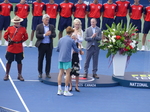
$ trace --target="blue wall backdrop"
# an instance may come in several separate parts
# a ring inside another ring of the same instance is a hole
[[[149,4],[148,0],[140,0],[140,3],[145,6],[149,5]],[[19,0],[8,0],[12,3],[19,3],[21,1]],[[55,0],[55,2],[59,4],[60,3],[64,0]],[[99,0],[100,3],[104,3],[108,1],[107,0]],[[27,3],[31,3],[36,0],[26,0],[29,2]],[[75,3],[79,0],[70,0],[71,2]],[[91,2],[94,0],[85,0],[83,1]],[[41,0],[46,3],[50,0]],[[134,1],[134,0],[127,0],[131,2],[132,5]],[[3,2],[5,0],[0,0],[0,2]],[[115,1],[117,0],[113,0]]]

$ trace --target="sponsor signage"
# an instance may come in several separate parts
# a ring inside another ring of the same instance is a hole
[[[131,74],[132,78],[136,79],[137,80],[145,80],[148,81],[146,80],[150,81],[150,74]]]

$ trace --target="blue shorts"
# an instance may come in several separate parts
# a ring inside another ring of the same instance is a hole
[[[42,16],[33,16],[32,21],[32,30],[36,30],[37,25],[42,23]]]
[[[106,24],[111,27],[113,22],[114,22],[114,19],[110,18],[107,18],[103,17],[102,28],[102,30],[107,30]]]
[[[148,33],[150,29],[150,21],[145,21],[144,23],[143,32],[144,34],[148,34]]]
[[[127,17],[122,17],[116,16],[115,21],[116,24],[123,22],[122,28],[123,27],[125,27],[123,26],[127,27]]]
[[[82,24],[82,30],[85,31],[85,18],[79,18],[77,19],[81,19],[80,20]],[[75,17],[74,19],[76,19]]]
[[[141,23],[142,25],[141,19],[138,20],[130,19],[130,24],[133,24],[131,25],[137,27],[138,31],[135,33],[140,33],[141,31]]]
[[[71,70],[72,66],[72,62],[59,62],[58,68],[61,69],[62,69],[66,70],[70,68]]]
[[[4,30],[2,29],[6,30],[8,27],[9,25],[10,27],[10,16],[6,16],[0,15],[0,30]]]
[[[60,16],[58,28],[59,31],[63,31],[65,29],[69,26],[72,26],[72,18],[70,17],[67,18],[63,17]]]
[[[49,23],[50,24],[54,25],[55,28],[56,26],[56,19],[52,18],[50,18]]]
[[[101,23],[100,18],[94,18],[97,20],[97,24],[96,24],[99,28],[100,26],[100,21]],[[92,26],[91,25],[91,19],[93,18],[88,17],[88,27]]]
[[[19,24],[22,26],[26,28],[27,28],[27,20],[28,22],[27,18],[24,18],[22,22]]]

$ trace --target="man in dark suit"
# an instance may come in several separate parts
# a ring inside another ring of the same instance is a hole
[[[42,68],[43,70],[43,60],[45,55],[46,59],[46,63],[45,72],[47,77],[50,78],[51,78],[50,73],[51,63],[51,59],[53,47],[53,38],[57,37],[56,36],[55,29],[53,25],[49,24],[49,19],[50,19],[49,15],[45,14],[44,14],[42,19],[43,23],[39,24],[36,28],[36,36],[37,40],[35,45],[38,49],[38,66],[39,78],[42,78],[42,72],[43,74]]]
[[[85,73],[83,77],[86,78],[87,78],[88,74],[88,73],[89,64],[92,57],[93,61],[93,77],[98,79],[99,78],[96,73],[98,68],[98,64],[99,48],[99,43],[98,43],[101,39],[101,30],[100,28],[96,26],[97,22],[95,18],[92,18],[91,21],[91,26],[86,29],[85,31],[85,35],[84,36],[86,42],[87,40],[86,49],[86,57],[84,69]]]

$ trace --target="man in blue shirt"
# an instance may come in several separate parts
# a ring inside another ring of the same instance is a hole
[[[60,39],[58,45],[57,50],[59,53],[59,60],[58,58],[59,64],[59,69],[60,69],[58,77],[58,92],[57,94],[59,95],[64,94],[66,96],[72,96],[73,94],[68,91],[68,85],[70,81],[70,73],[72,66],[71,61],[72,61],[71,57],[71,53],[72,49],[72,47],[75,52],[79,52],[79,50],[76,45],[74,41],[71,37],[71,36],[74,31],[72,27],[67,27],[66,30],[67,35],[61,38]],[[63,92],[61,86],[61,80],[64,73],[64,70],[66,70],[65,88],[64,93]]]
[[[36,28],[36,36],[37,40],[35,46],[38,47],[38,66],[39,78],[43,78],[42,77],[43,70],[42,72],[43,66],[43,60],[45,55],[46,59],[46,65],[45,72],[47,77],[50,78],[51,78],[50,73],[51,63],[51,59],[53,47],[53,38],[57,37],[56,36],[55,29],[53,25],[49,24],[49,19],[50,19],[49,15],[45,14],[44,14],[42,19],[43,23],[39,24]]]

